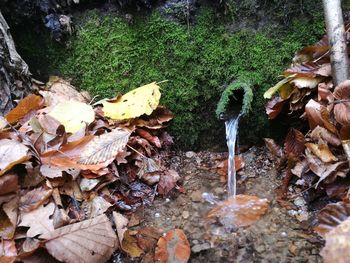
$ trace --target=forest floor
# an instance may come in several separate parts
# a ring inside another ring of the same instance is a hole
[[[220,177],[217,173],[217,165],[227,157],[227,153],[197,152],[179,152],[168,160],[171,168],[177,170],[182,177],[185,193],[178,194],[167,198],[157,198],[151,207],[145,208],[143,223],[138,227],[152,226],[164,232],[176,228],[183,229],[186,234],[191,245],[191,257],[189,262],[309,262],[322,262],[319,252],[323,244],[321,239],[312,230],[312,226],[315,219],[314,213],[308,211],[306,203],[301,194],[294,197],[287,208],[280,206],[276,199],[276,189],[281,183],[281,175],[277,170],[274,163],[270,159],[266,147],[252,147],[243,154],[245,166],[238,174],[238,182],[237,193],[255,195],[269,200],[269,208],[267,213],[257,222],[249,227],[237,229],[233,231],[227,231],[222,227],[212,224],[207,220],[206,215],[214,205],[203,199],[203,193],[211,193],[218,197],[218,201],[227,198],[226,183],[220,181]]]

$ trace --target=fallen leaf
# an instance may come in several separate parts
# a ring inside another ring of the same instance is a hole
[[[323,127],[317,126],[315,129],[314,128],[310,134],[310,138],[311,138],[319,143],[321,143],[321,140],[325,141],[334,146],[339,146],[341,145],[341,141],[338,137],[338,136],[332,133]]]
[[[43,205],[34,210],[29,212],[25,212],[21,213],[20,217],[21,219],[19,226],[22,226],[29,227],[29,230],[27,232],[27,236],[30,237],[34,237],[54,230],[52,215],[53,215],[55,207],[54,203],[51,202],[45,206]]]
[[[181,178],[175,170],[166,170],[161,176],[160,180],[157,186],[157,190],[159,194],[163,195],[167,195],[176,185],[176,182]]]
[[[301,161],[297,162],[293,168],[292,170],[291,168],[291,173],[299,177],[300,179],[308,170],[309,172],[309,165],[305,158]]]
[[[178,263],[185,263],[189,261],[191,251],[189,242],[184,232],[180,229],[175,229],[167,232],[164,236],[160,237],[158,241],[157,246],[155,253],[155,259],[161,263],[175,262]]]
[[[267,102],[265,109],[266,109],[266,114],[267,114],[269,119],[272,120],[276,118],[280,113],[283,109],[284,104],[285,106],[286,101],[280,97],[278,96],[277,96]]]
[[[262,217],[266,212],[268,208],[268,199],[261,199],[255,196],[243,195],[236,195],[238,196],[233,196],[228,199],[217,204],[209,213],[207,217],[210,219],[217,219],[222,224],[226,227],[236,228],[241,227],[248,226],[254,223]]]
[[[128,230],[124,232],[122,243],[122,248],[129,256],[133,258],[139,257],[145,252],[138,246],[137,242],[137,239],[133,236],[130,234],[130,230]]]
[[[277,144],[274,139],[268,138],[263,138],[265,142],[265,144],[270,153],[274,159],[282,158],[283,154],[283,152],[282,147]]]
[[[12,240],[1,240],[0,245],[0,262],[3,263],[10,263],[15,262],[17,255],[17,251],[15,242]]]
[[[64,262],[71,263],[81,262],[90,263],[106,262],[117,247],[117,239],[110,222],[107,216],[103,214],[97,217],[77,223],[65,226],[52,231],[47,231],[39,237],[46,240],[45,246],[49,253],[59,260]]]
[[[340,223],[344,221],[349,217],[350,217],[350,203],[338,202],[336,203],[332,203],[327,205],[319,211],[318,216],[318,224],[315,228],[316,232],[323,237],[329,232],[337,227]]]
[[[299,158],[302,153],[304,152],[305,146],[305,139],[303,134],[299,131],[293,128],[292,128],[287,135],[284,146],[286,155],[288,159],[293,158]]]
[[[16,192],[18,189],[18,178],[17,174],[9,173],[1,177],[0,178],[0,195],[4,195],[12,192]]]
[[[79,162],[83,164],[96,164],[108,161],[115,158],[119,151],[122,151],[125,147],[128,141],[130,135],[129,131],[121,129],[116,129],[111,132],[103,134],[97,137],[90,141],[84,148],[81,154]]]
[[[0,139],[0,176],[7,172],[9,170],[14,166],[17,164],[23,163],[31,158],[31,156],[29,153],[29,148],[25,146],[25,145],[15,140],[6,139],[2,139],[1,141]]]
[[[114,211],[113,212],[113,216],[114,222],[116,226],[117,234],[120,246],[123,244],[124,235],[127,230],[128,223],[128,219],[124,216],[121,214]]]
[[[263,96],[266,99],[271,99],[272,96],[277,92],[285,85],[289,83],[289,82],[295,78],[296,74],[294,74],[285,78],[279,82],[277,84],[266,91]]]
[[[136,133],[142,137],[143,138],[147,140],[152,144],[158,148],[161,148],[162,146],[158,137],[153,135],[147,131],[143,129],[138,128],[137,130],[136,128]]]
[[[100,101],[95,104],[103,104],[103,111],[105,116],[115,120],[123,120],[133,118],[140,116],[144,114],[149,115],[157,108],[159,101],[161,95],[159,89],[159,86],[155,82],[150,84],[140,87],[129,92],[116,100],[112,102],[105,100]]]
[[[82,203],[81,206],[87,218],[93,218],[98,216],[104,213],[109,207],[113,206],[102,197],[98,196],[96,196],[91,200],[87,201],[87,200]]]
[[[58,121],[65,126],[65,130],[72,133],[76,132],[82,128],[87,126],[94,121],[95,117],[95,113],[93,109],[90,105],[81,102],[73,101],[66,101],[58,104],[47,114],[54,118]]]
[[[52,193],[52,189],[43,187],[39,187],[32,190],[21,196],[19,203],[19,208],[20,210],[25,212],[29,212],[37,208],[41,205],[50,197]]]
[[[42,103],[42,98],[39,96],[32,94],[31,94],[20,101],[17,106],[5,115],[5,117],[10,124],[14,124],[25,116],[30,112],[34,110],[36,110],[40,108]]]
[[[330,150],[327,144],[322,144],[306,143],[305,146],[316,156],[322,161],[326,163],[332,162],[334,161],[338,161],[338,159]]]
[[[323,120],[321,114],[321,105],[317,102],[311,99],[310,99],[308,103],[305,106],[305,111],[309,124],[310,129],[313,129],[318,126],[323,126]]]
[[[334,107],[334,113],[336,121],[341,124],[345,126],[349,126],[350,124],[350,102],[342,102],[340,103],[336,103]]]

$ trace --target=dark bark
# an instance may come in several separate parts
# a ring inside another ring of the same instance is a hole
[[[30,75],[27,64],[23,60],[17,52],[7,24],[0,11],[0,92],[0,111],[1,115],[4,115],[16,105],[16,100],[21,99],[28,94],[33,91]]]

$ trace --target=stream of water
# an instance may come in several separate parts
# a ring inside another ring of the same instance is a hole
[[[236,144],[237,140],[239,121],[241,114],[240,114],[236,117],[232,118],[229,120],[225,122],[227,144],[229,153],[228,164],[228,176],[227,180],[228,188],[228,197],[235,196],[236,196],[236,177],[235,156]]]

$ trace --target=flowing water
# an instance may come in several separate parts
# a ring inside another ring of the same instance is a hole
[[[228,197],[235,196],[236,196],[236,176],[235,157],[236,143],[237,139],[239,122],[241,115],[240,113],[237,117],[233,118],[228,121],[225,122],[227,144],[229,153],[228,164],[228,176],[227,180],[228,188]]]

